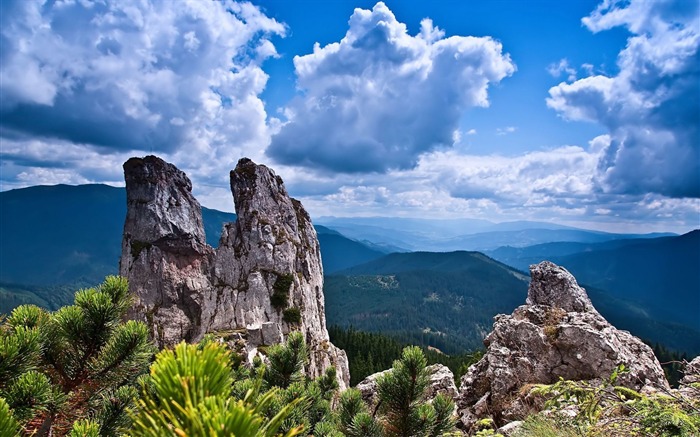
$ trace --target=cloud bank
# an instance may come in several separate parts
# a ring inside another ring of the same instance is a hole
[[[286,110],[287,121],[273,138],[267,154],[280,163],[343,172],[385,172],[391,169],[406,169],[415,166],[420,155],[438,148],[451,146],[462,115],[469,107],[488,106],[488,87],[515,72],[515,67],[508,55],[503,53],[500,43],[489,37],[448,37],[428,19],[422,20],[420,33],[414,36],[408,35],[406,25],[398,21],[386,5],[380,2],[371,10],[356,9],[349,21],[349,29],[341,41],[322,47],[317,44],[311,54],[294,58],[298,87],[302,95],[290,103]]]
[[[583,24],[594,33],[620,26],[625,27],[632,35],[618,57],[619,72],[615,76],[594,75],[569,83],[562,83],[550,89],[547,104],[568,120],[586,120],[600,123],[610,131],[610,140],[600,158],[595,172],[598,186],[606,193],[639,194],[650,192],[672,197],[700,197],[700,22],[698,18],[699,3],[694,1],[636,1],[628,2],[604,0],[594,12],[582,20]]]
[[[8,0],[0,3],[1,73],[0,134],[3,140],[2,158],[9,170],[21,165],[21,156],[39,165],[64,154],[69,163],[76,147],[84,149],[86,157],[98,154],[112,158],[135,151],[160,153],[180,161],[192,161],[188,167],[197,169],[202,161],[235,162],[241,154],[259,151],[269,142],[264,106],[259,96],[266,84],[267,76],[260,66],[261,61],[277,54],[269,39],[271,35],[283,35],[286,27],[264,15],[252,4],[220,1],[121,0],[117,2]]]

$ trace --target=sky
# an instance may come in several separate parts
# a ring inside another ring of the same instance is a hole
[[[536,220],[617,232],[689,231],[700,226],[700,2],[694,0],[624,1],[552,0],[320,1],[259,0],[250,2],[182,0],[3,0],[0,4],[0,191],[42,184],[123,183],[122,163],[132,156],[155,154],[183,169],[192,180],[195,195],[204,206],[232,212],[234,208],[227,175],[242,156],[273,168],[284,180],[290,194],[300,200],[313,216],[379,216],[488,219],[493,221]]]

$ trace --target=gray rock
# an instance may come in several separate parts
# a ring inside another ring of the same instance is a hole
[[[668,389],[662,369],[650,348],[628,332],[618,330],[607,322],[593,307],[583,288],[579,287],[571,274],[564,269],[549,262],[531,266],[532,280],[528,294],[527,304],[518,308],[510,315],[496,315],[493,330],[484,340],[488,350],[479,362],[471,366],[460,382],[458,408],[462,427],[467,431],[481,418],[490,417],[499,425],[524,418],[532,406],[522,398],[526,395],[519,391],[528,384],[551,384],[562,378],[572,380],[593,380],[607,378],[619,364],[623,364],[631,371],[620,376],[617,383],[639,391],[647,385]]]
[[[330,343],[326,327],[323,288],[323,277],[318,240],[310,219],[300,202],[289,198],[281,178],[268,168],[243,158],[230,174],[231,184],[238,221],[225,224],[218,249],[214,250],[205,243],[200,206],[191,193],[191,182],[182,171],[154,156],[143,158],[132,158],[124,164],[127,193],[127,211],[120,264],[120,274],[128,278],[131,291],[135,298],[129,316],[147,323],[156,342],[161,346],[171,346],[182,340],[197,341],[206,333],[226,332],[248,327],[249,349],[283,340],[290,331],[299,330],[304,333],[310,353],[310,360],[305,372],[311,377],[320,376],[330,364],[336,367],[341,387],[346,387],[350,378],[345,353]],[[299,323],[288,323],[283,320],[283,308],[297,308],[302,316]],[[276,291],[287,295],[287,306],[274,306],[271,300]]]
[[[355,387],[361,394],[363,399],[368,406],[372,409],[376,406],[377,400],[377,381],[381,376],[391,372],[391,368],[368,376],[359,383]]]
[[[455,399],[458,393],[457,387],[454,380],[454,375],[448,367],[441,364],[436,364],[428,366],[430,374],[430,384],[427,391],[427,399],[434,399],[437,394],[442,394],[452,399]]]
[[[700,355],[686,364],[683,371],[684,375],[680,382],[682,384],[691,384],[700,383]]]
[[[278,344],[282,342],[282,335],[279,324],[274,322],[264,322],[261,327],[262,333],[263,344],[268,345]]]
[[[684,375],[680,382],[679,391],[681,395],[691,398],[697,401],[700,401],[700,356],[698,356],[684,366]]]
[[[539,264],[530,266],[531,281],[529,286],[526,304],[531,305],[545,305],[557,307],[569,312],[590,312],[595,310],[585,290],[577,284],[576,279],[566,269],[548,261],[544,261]]]
[[[513,421],[501,427],[496,431],[501,434],[502,434],[507,437],[514,435],[521,427],[523,423],[522,421]]]
[[[264,344],[262,329],[260,325],[249,325],[247,328],[247,343],[249,347],[256,347]]]

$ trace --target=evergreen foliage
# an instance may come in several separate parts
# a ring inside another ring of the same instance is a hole
[[[32,305],[18,306],[0,325],[0,396],[9,408],[12,416],[22,427],[21,434],[64,434],[73,428],[72,435],[92,435],[95,428],[100,435],[115,435],[127,423],[125,411],[132,403],[136,378],[146,370],[155,349],[149,344],[147,326],[137,321],[121,322],[129,305],[128,286],[125,279],[111,275],[99,287],[81,290],[75,294],[75,304],[51,313]],[[77,421],[88,418],[92,420],[89,424]]]
[[[700,396],[692,398],[668,391],[645,395],[630,389],[615,385],[619,375],[628,370],[621,364],[607,380],[598,385],[583,381],[573,381],[561,380],[554,384],[536,386],[531,393],[546,398],[545,407],[555,413],[547,417],[540,414],[530,418],[516,435],[522,437],[546,435],[586,436],[597,437],[650,436],[668,437],[675,436],[695,436],[700,434]],[[577,414],[573,417],[557,414],[564,409],[573,409]],[[552,432],[545,433],[544,429]]]
[[[426,401],[426,393],[429,383],[429,372],[426,368],[427,361],[421,349],[414,346],[404,348],[401,358],[395,361],[392,370],[377,378],[377,389],[378,403],[375,412],[369,412],[358,391],[351,389],[342,394],[336,416],[339,431],[348,436],[357,437],[363,436],[390,437],[408,437],[415,436],[436,437],[454,432],[455,418],[453,414],[454,404],[452,400],[438,394],[431,404]]]
[[[274,400],[275,390],[258,397],[260,382],[245,393],[243,400],[231,397],[233,381],[229,352],[221,345],[211,342],[202,347],[181,343],[173,350],[165,350],[159,353],[151,369],[150,383],[143,382],[143,396],[139,403],[138,411],[133,416],[133,425],[129,432],[133,436],[193,436],[209,437],[218,436],[262,437],[276,436],[279,429],[299,401],[294,401],[281,408],[272,418],[267,418],[264,413]],[[295,428],[284,433],[284,437],[298,435],[302,428]]]
[[[301,310],[297,307],[292,307],[284,310],[283,313],[283,320],[288,323],[293,324],[297,324],[301,323]]]
[[[274,307],[279,310],[282,310],[288,306],[289,296],[289,292],[291,287],[293,283],[293,276],[290,274],[281,274],[277,276],[277,277],[273,286],[273,293],[271,297],[271,302]]]
[[[663,345],[656,342],[652,347],[654,354],[661,364],[669,384],[673,387],[678,387],[680,379],[682,378],[683,363],[691,359],[687,353],[674,351],[667,348]]]
[[[329,329],[330,340],[337,346],[346,351],[348,358],[351,378],[350,383],[352,387],[371,374],[388,369],[396,359],[400,358],[403,350],[407,345],[391,337],[377,333],[371,333],[358,331],[351,327],[347,329],[332,325]],[[453,355],[448,355],[429,349],[423,350],[429,364],[442,364],[448,367],[454,373],[457,384],[462,375],[466,373],[468,367],[478,361],[483,355],[482,351],[469,352]]]

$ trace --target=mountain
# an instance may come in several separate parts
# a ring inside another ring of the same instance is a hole
[[[319,225],[315,226],[321,250],[324,273],[328,274],[376,259],[385,255],[387,252],[378,250],[360,242],[349,239],[338,232]]]
[[[452,353],[481,347],[483,336],[490,330],[495,314],[508,314],[523,302],[529,280],[528,276],[478,252],[457,251],[445,253],[420,252],[391,254],[373,261],[327,276],[325,284],[327,317],[329,325],[351,326],[356,329],[393,334],[401,339],[435,347],[448,353]],[[589,296],[600,313],[618,328],[628,330],[652,343],[657,342],[673,349],[693,354],[700,353],[700,330],[652,317],[650,309],[631,300],[613,296],[602,290],[586,286]]]
[[[326,312],[329,325],[350,326],[360,330],[390,333],[403,339],[435,347],[448,353],[481,347],[483,336],[490,330],[494,314],[510,312],[524,300],[527,291],[528,277],[480,253],[463,251],[444,253],[414,252],[410,253],[395,253],[326,277]]]
[[[483,251],[494,250],[502,246],[523,247],[538,244],[564,241],[569,242],[592,243],[631,238],[651,238],[675,235],[670,233],[662,234],[621,234],[593,231],[543,222],[519,221],[496,223],[483,220],[463,219],[446,220],[428,219],[375,217],[353,218],[321,217],[317,222],[357,241],[370,242],[378,246],[389,248],[393,252],[418,251],[451,251],[460,250]]]
[[[99,184],[73,186],[63,185],[30,187],[0,193],[0,228],[2,232],[2,243],[0,247],[0,282],[36,285],[49,285],[71,283],[97,284],[101,282],[106,274],[116,274],[121,250],[122,231],[126,212],[126,197],[124,188],[115,187]],[[202,207],[207,241],[210,245],[217,246],[223,223],[235,220],[235,215]]]
[[[90,286],[102,282],[106,274],[117,274],[126,207],[125,189],[99,184],[73,186],[65,185],[39,186],[0,192],[0,284],[0,299],[5,305],[0,307],[0,311],[17,306],[13,302],[49,303],[54,308],[71,300],[76,287]],[[324,271],[334,271],[377,258],[386,253],[359,242],[348,239],[335,231],[319,226],[317,230],[322,250]],[[235,221],[236,214],[201,207],[207,244],[217,248],[224,223]],[[51,286],[50,297],[43,292]]]
[[[581,281],[597,288],[602,289],[619,298],[636,300],[650,308],[651,315],[662,320],[670,320],[700,329],[700,229],[677,237],[644,240],[614,248],[594,250],[562,256],[554,261],[567,268]]]
[[[106,274],[116,274],[121,250],[121,235],[126,209],[125,189],[101,185],[87,185],[75,186],[57,185],[53,186],[40,186],[8,191],[0,193],[0,229],[2,233],[2,241],[0,245],[0,282],[9,283],[47,285],[75,282],[96,284],[101,282]]]
[[[439,220],[414,218],[366,217],[320,217],[316,223],[338,231],[350,238],[365,243],[369,242],[390,252],[403,252],[417,250],[439,250],[434,243],[438,240],[442,240],[489,228],[493,223],[488,221],[471,219]]]
[[[521,247],[505,246],[501,246],[495,249],[483,251],[489,256],[515,268],[526,272],[530,265],[535,264],[545,259],[560,259],[565,256],[580,253],[591,252],[601,250],[610,250],[625,246],[637,244],[652,240],[654,238],[674,238],[663,234],[647,234],[647,236],[640,238],[633,238],[617,239],[601,242],[587,243],[581,242],[561,241]]]
[[[649,308],[650,314],[659,319],[672,321],[700,329],[700,229],[680,236],[613,240],[600,243],[585,243],[561,242],[535,245],[521,248],[503,247],[487,252],[490,256],[518,269],[526,270],[529,265],[547,259],[565,267],[582,282],[617,297],[638,302],[643,306]]]

